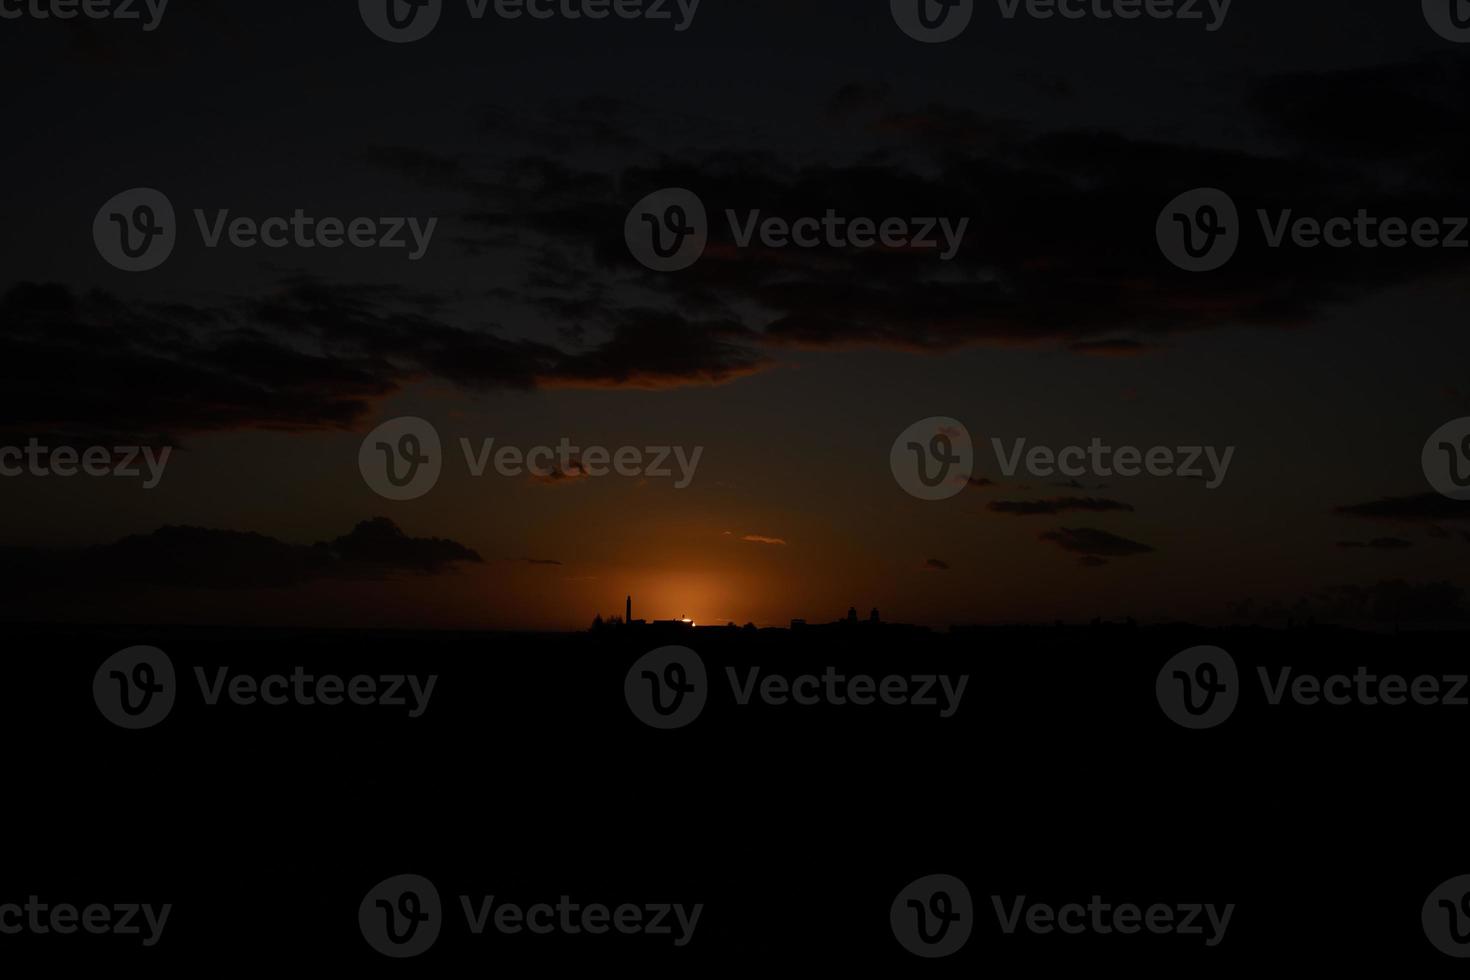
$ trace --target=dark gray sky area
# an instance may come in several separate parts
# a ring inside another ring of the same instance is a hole
[[[1270,220],[1431,219],[1446,233],[1469,211],[1470,48],[1437,35],[1418,3],[1232,2],[1223,20],[1125,19],[1005,17],[1006,4],[977,2],[964,34],[933,45],[906,36],[885,0],[706,0],[667,19],[507,19],[447,1],[432,34],[393,44],[369,31],[356,2],[169,2],[159,22],[0,17],[1,166],[10,180],[0,200],[0,445],[172,447],[160,481],[26,475],[0,478],[0,616],[570,629],[636,595],[646,616],[778,624],[878,605],[889,618],[935,625],[1119,617],[1284,624],[1289,617],[1374,625],[1462,621],[1470,505],[1435,491],[1420,454],[1432,432],[1470,414],[1465,247],[1270,246]],[[1224,479],[1007,474],[991,443],[1063,446],[1234,447]],[[702,447],[691,480],[588,476],[583,461],[545,476],[472,475],[459,446],[494,438],[497,446]],[[725,216],[967,219],[952,258],[911,246],[790,248],[742,238]],[[215,220],[287,218],[435,222],[424,248],[210,246],[194,212]],[[444,442],[444,472],[431,494],[391,501],[365,483],[358,452],[370,429],[409,415],[432,423]],[[964,491],[934,502],[906,493],[889,465],[897,434],[931,416],[961,421],[975,446],[974,476]],[[678,273],[641,266],[624,239],[630,208],[666,187],[693,191],[710,216],[704,256]],[[103,203],[132,188],[156,188],[174,207],[177,243],[158,269],[126,273],[100,255],[93,224]],[[1164,205],[1197,187],[1223,190],[1237,209],[1238,250],[1220,269],[1191,273],[1168,261],[1155,232]]]

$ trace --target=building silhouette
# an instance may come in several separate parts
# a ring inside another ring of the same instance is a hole
[[[805,618],[790,619],[789,630],[837,630],[845,632],[858,630],[865,634],[872,633],[930,632],[927,627],[884,622],[877,607],[872,607],[866,619],[860,618],[856,606],[850,606],[845,615],[838,620],[822,623],[811,623]],[[648,621],[633,618],[632,598],[630,593],[625,599],[624,614],[620,625],[616,616],[604,622],[600,614],[594,622],[594,629],[622,627],[661,632],[721,631],[738,629],[734,624],[699,626],[686,617]],[[756,631],[754,624],[747,623],[743,630]],[[763,629],[782,629],[776,626]]]

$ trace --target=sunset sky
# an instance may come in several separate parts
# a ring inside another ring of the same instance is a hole
[[[5,618],[525,629],[578,629],[634,597],[636,616],[775,625],[878,607],[886,619],[935,625],[1123,618],[1283,624],[1286,610],[1367,625],[1396,600],[1438,622],[1459,615],[1439,583],[1466,586],[1470,509],[1432,492],[1419,459],[1429,433],[1470,411],[1467,251],[1266,248],[1254,209],[1413,217],[1470,215],[1470,51],[1430,32],[1417,4],[1235,3],[1222,30],[1169,22],[1006,21],[983,3],[966,35],[944,45],[917,44],[895,27],[887,0],[704,0],[689,31],[651,22],[473,21],[453,2],[433,36],[398,46],[372,36],[351,4],[174,2],[156,32],[113,23],[0,21],[0,80],[6,101],[0,248],[1,444],[177,446],[157,489],[118,479],[0,478]],[[734,248],[724,209],[783,216],[970,217],[967,239],[952,263],[923,252]],[[1087,479],[1075,487],[998,472],[991,438],[1035,444],[1236,447],[1224,485],[1179,478]],[[420,262],[398,250],[205,248],[192,209],[251,215],[438,217],[431,248]],[[469,476],[457,444],[704,447],[694,480]],[[1246,218],[1246,242],[1224,270],[1190,275],[1167,263],[1153,237],[1161,207],[1191,187],[1226,188]],[[666,186],[694,189],[711,212],[711,248],[690,270],[656,274],[635,263],[622,238],[628,208]],[[102,261],[91,228],[102,202],[134,186],[163,190],[180,216],[180,242],[161,269],[129,275]],[[891,443],[909,425],[935,415],[961,420],[977,444],[976,485],[943,502],[908,496],[888,469]],[[376,495],[357,470],[364,434],[400,415],[428,419],[446,444],[444,476],[425,497],[396,503]]]

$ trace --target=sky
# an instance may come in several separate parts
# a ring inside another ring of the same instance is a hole
[[[1268,248],[1254,212],[1449,218],[1470,213],[1466,48],[1437,36],[1416,4],[1235,1],[1218,31],[1197,22],[1005,19],[991,2],[954,41],[922,44],[898,29],[887,0],[703,0],[685,31],[666,21],[476,20],[452,1],[428,38],[392,45],[370,32],[356,4],[171,2],[155,30],[115,21],[0,19],[0,98],[5,102],[0,246],[1,444],[171,448],[157,487],[117,477],[0,477],[0,617],[23,619],[553,630],[581,628],[634,596],[635,616],[775,625],[878,607],[885,619],[934,625],[1124,618],[1277,624],[1311,618],[1362,625],[1462,619],[1470,507],[1433,491],[1420,458],[1426,438],[1470,411],[1464,251]],[[1111,445],[1235,447],[1224,480],[1005,475],[990,444],[1086,445],[1095,437]],[[194,213],[438,219],[428,249],[205,247]],[[740,246],[724,220],[739,215],[969,218],[952,260],[919,249]],[[665,477],[470,474],[459,446],[678,447],[701,455],[687,487]],[[1197,187],[1223,188],[1240,208],[1242,244],[1223,269],[1193,274],[1169,264],[1154,235],[1164,204]],[[640,266],[623,236],[630,207],[664,187],[693,190],[710,214],[708,248],[689,269],[662,273]],[[92,235],[102,205],[131,187],[161,190],[176,211],[178,243],[158,269],[128,273],[107,263]],[[943,501],[908,494],[889,465],[898,434],[931,417],[961,422],[975,448],[973,480]],[[404,416],[426,420],[442,441],[442,475],[415,500],[388,500],[365,480],[358,457],[370,431]]]

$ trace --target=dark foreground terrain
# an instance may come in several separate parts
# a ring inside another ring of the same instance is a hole
[[[1463,640],[1460,635],[1105,627],[924,632],[864,627],[800,631],[611,630],[595,635],[308,632],[257,630],[11,628],[4,709],[7,844],[0,907],[8,954],[132,966],[215,963],[221,971],[337,961],[348,973],[630,967],[707,972],[834,967],[957,973],[1137,965],[1209,975],[1298,961],[1447,973],[1459,964],[1433,947],[1420,913],[1436,887],[1470,870],[1458,830],[1466,723]],[[1170,717],[1180,677],[1234,689],[1234,710]],[[650,713],[651,676],[705,702],[693,715]],[[1215,669],[1170,659],[1203,644],[1228,652],[1237,677]],[[1454,949],[1466,921],[1454,895],[1429,916]],[[173,682],[154,669],[114,655],[142,644],[166,655]],[[641,657],[671,644],[697,653],[702,682],[683,651],[679,671]],[[398,940],[372,940],[395,917]],[[782,702],[786,683],[812,704]],[[1338,705],[1312,697],[1321,681]]]

